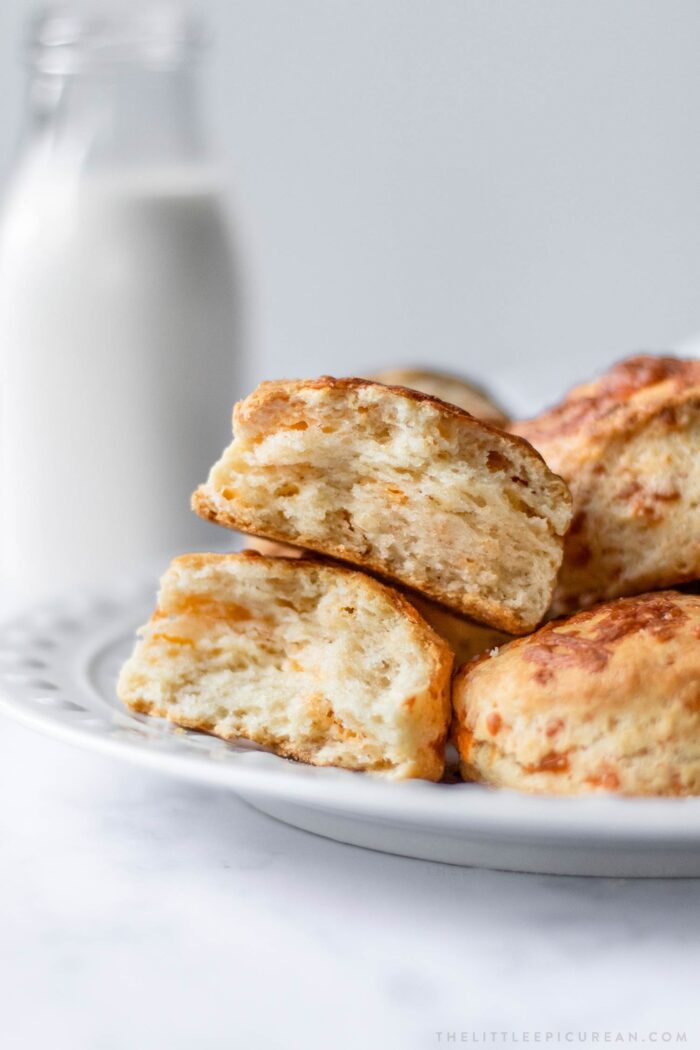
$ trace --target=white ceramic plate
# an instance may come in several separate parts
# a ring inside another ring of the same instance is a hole
[[[569,799],[530,796],[463,784],[393,783],[340,770],[313,768],[282,759],[244,743],[230,744],[204,734],[179,729],[164,721],[126,712],[115,696],[116,675],[133,644],[135,627],[148,618],[154,602],[154,583],[121,584],[102,594],[76,596],[38,609],[5,625],[0,634],[0,709],[31,727],[67,741],[206,784],[232,789],[255,807],[276,818],[330,838],[386,852],[456,864],[563,874],[631,876],[700,876],[700,799],[624,799],[612,797]]]

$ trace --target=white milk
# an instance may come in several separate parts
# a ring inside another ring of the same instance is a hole
[[[47,590],[127,571],[150,557],[209,546],[218,539],[214,528],[198,520],[189,509],[190,495],[230,437],[231,408],[236,394],[236,312],[232,299],[234,282],[226,226],[213,179],[203,170],[84,176],[75,182],[38,165],[39,176],[21,171],[7,201],[0,239],[0,380],[2,384],[0,447],[0,574],[28,589]]]

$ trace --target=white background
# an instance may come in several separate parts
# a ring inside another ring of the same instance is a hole
[[[259,333],[254,375],[360,372],[389,362],[426,361],[473,372],[492,382],[517,407],[554,399],[565,385],[634,348],[667,346],[700,329],[700,5],[690,0],[214,0],[205,6],[217,36],[205,81],[211,126],[225,156],[257,289]],[[226,794],[192,788],[58,745],[3,722],[0,737],[0,1042],[10,1050],[207,1050],[211,1048],[429,1048],[437,1031],[630,1031],[687,1031],[689,1048],[700,1044],[696,1017],[700,884],[562,879],[471,871],[385,857],[313,838],[259,816]],[[0,176],[8,171],[21,103],[20,25],[25,10],[19,0],[4,0],[0,8]]]
[[[693,0],[225,0],[201,3],[216,37],[204,71],[209,124],[226,160],[257,293],[259,333],[253,372],[260,375],[340,373],[401,361],[439,363],[479,374],[504,392],[516,410],[556,399],[565,385],[635,348],[668,346],[700,329],[700,6]],[[20,24],[30,7],[19,0],[4,0],[0,7],[0,175],[8,168],[21,106]]]

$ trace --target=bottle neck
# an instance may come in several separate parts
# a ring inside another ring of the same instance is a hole
[[[29,98],[28,144],[44,153],[50,153],[55,161],[92,168],[160,166],[203,163],[206,151],[198,111],[194,70],[186,65],[166,70],[124,64],[83,69],[78,73],[63,74],[35,72],[30,81]]]
[[[29,42],[31,69],[26,127],[29,150],[33,157],[44,158],[66,171],[90,168],[201,165],[205,151],[197,104],[196,74],[203,36],[200,25],[175,8],[149,5],[150,0],[139,0],[143,6],[126,12],[119,7],[95,9],[89,14],[67,10],[40,16],[34,23]]]

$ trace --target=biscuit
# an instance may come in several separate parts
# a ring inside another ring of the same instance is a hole
[[[453,735],[459,751],[463,777],[489,784],[529,792],[569,795],[611,791],[630,795],[700,795],[700,597],[670,591],[620,599],[545,626],[529,637],[517,640],[466,665],[456,677],[453,690],[454,714]]]
[[[414,591],[400,589],[404,596],[416,609],[423,618],[448,645],[455,656],[455,666],[459,666],[485,650],[503,644],[511,639],[510,635],[453,613],[434,602],[420,596]],[[263,555],[294,558],[315,557],[314,552],[306,552],[302,549],[256,537],[247,537],[245,544],[246,550],[254,550]]]
[[[476,418],[499,427],[506,427],[509,419],[484,390],[462,378],[426,369],[394,368],[376,372],[366,377],[380,383],[406,387],[438,398],[461,408]]]
[[[573,611],[601,600],[671,586],[700,576],[700,476],[696,467],[700,446],[700,361],[644,355],[625,360],[591,383],[573,389],[562,403],[533,420],[514,424],[512,430],[530,441],[542,454],[550,467],[568,481],[574,501],[574,514],[552,608],[554,615]]]
[[[234,408],[235,438],[192,499],[198,514],[222,525],[269,539],[307,548],[356,565],[416,590],[456,612],[511,633],[525,633],[537,624],[547,611],[562,555],[562,539],[571,518],[570,497],[565,483],[550,471],[528,443],[478,421],[458,408],[412,390],[360,380],[324,377],[318,380],[267,382]]]
[[[245,738],[302,762],[378,773],[393,779],[420,778],[439,780],[444,768],[444,745],[449,720],[452,653],[400,595],[362,572],[320,563],[242,554],[192,554],[176,558],[162,580],[157,607],[120,675],[117,695],[133,710],[170,719],[179,725],[212,733],[227,740]]]

